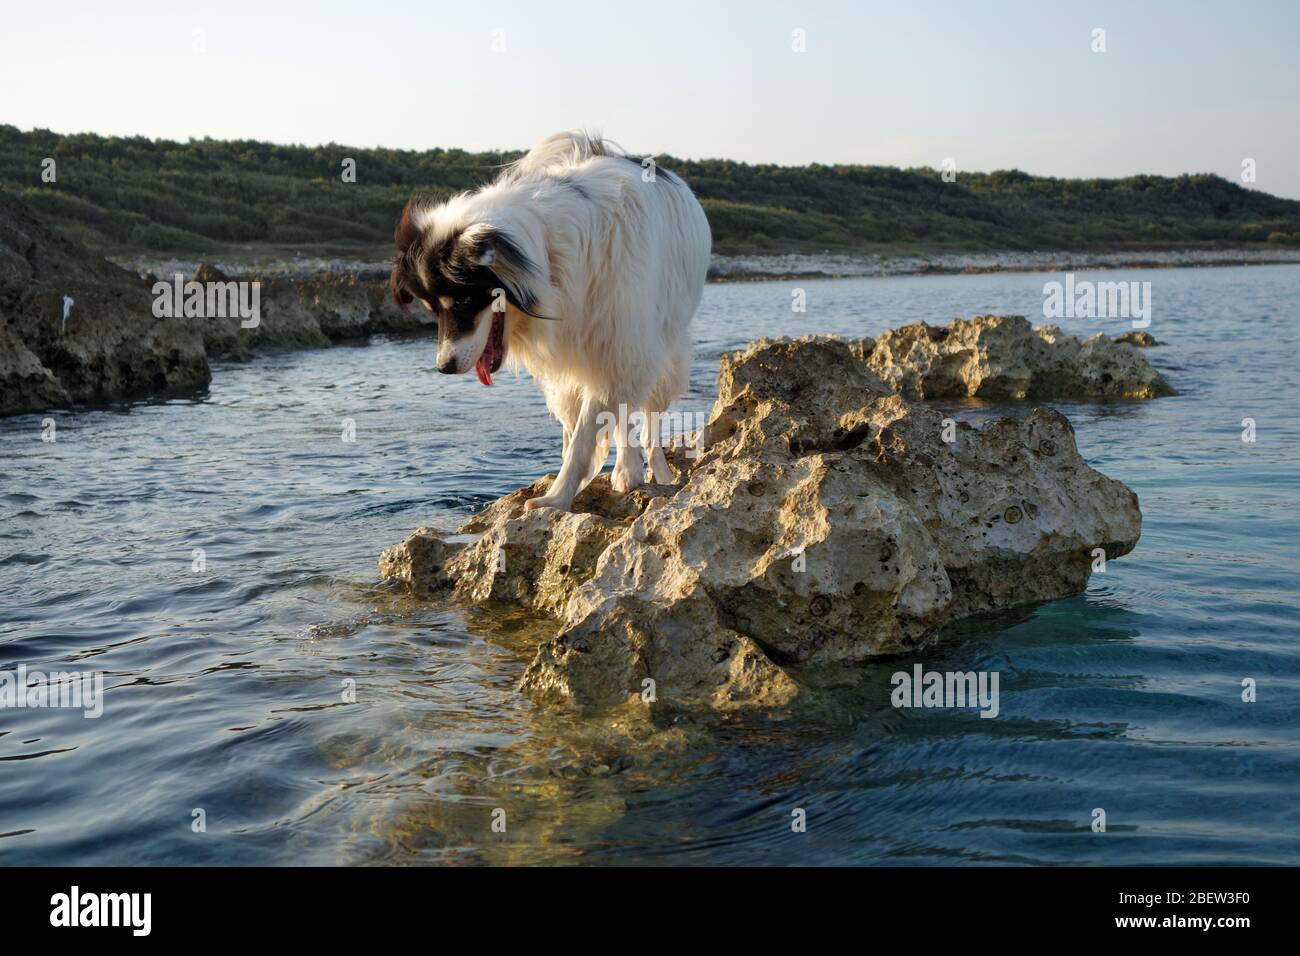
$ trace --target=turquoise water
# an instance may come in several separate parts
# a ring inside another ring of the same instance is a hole
[[[57,441],[41,442],[42,415],[0,420],[0,669],[103,671],[106,691],[98,720],[64,709],[0,709],[0,863],[644,863],[1101,864],[1300,863],[1300,656],[1298,642],[1300,266],[1110,273],[1152,283],[1152,333],[1166,345],[1146,353],[1183,394],[1142,404],[1063,403],[1088,462],[1139,492],[1145,523],[1139,548],[1094,577],[1086,594],[965,625],[916,657],[869,666],[818,719],[682,721],[654,735],[617,718],[586,722],[538,710],[513,690],[536,636],[526,620],[418,607],[378,586],[376,556],[422,523],[451,528],[481,504],[558,466],[559,434],[531,383],[502,375],[493,389],[436,374],[428,339],[290,353],[218,368],[203,400],[54,415]],[[994,311],[1041,316],[1043,274],[994,275],[710,285],[697,324],[697,360],[685,410],[708,411],[718,355],[763,334],[872,333],[893,325]],[[889,675],[918,661],[928,669],[999,671],[1001,714],[891,708]],[[1112,320],[1062,323],[1076,334],[1127,327]],[[1027,410],[966,407],[957,416],[975,419]],[[791,313],[794,287],[807,290],[808,312]],[[1257,441],[1242,442],[1242,418],[1256,420]],[[793,809],[806,811],[807,832],[791,832]],[[1094,808],[1106,810],[1107,832],[1092,832]],[[356,442],[341,441],[342,419],[355,420]],[[1257,701],[1242,702],[1244,678],[1257,682]],[[193,549],[205,550],[206,570],[192,571]],[[505,833],[492,831],[495,810],[504,811]]]

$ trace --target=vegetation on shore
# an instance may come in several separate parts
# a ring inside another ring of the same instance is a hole
[[[887,250],[1096,250],[1126,245],[1200,243],[1300,245],[1300,202],[1247,189],[1213,174],[1075,180],[1031,176],[1022,172],[961,173],[948,183],[937,170],[848,165],[774,166],[719,160],[681,160],[662,155],[655,161],[682,176],[697,192],[708,214],[719,253],[860,252]],[[328,242],[387,243],[402,205],[415,192],[443,198],[487,181],[519,152],[470,153],[453,148],[422,151],[353,148],[331,144],[314,147],[203,139],[186,142],[30,131],[0,124],[0,186],[21,195],[53,223],[99,249],[130,249],[199,254],[229,243],[314,244]],[[55,160],[56,182],[42,181],[46,158]],[[355,160],[355,182],[344,182],[344,159]]]

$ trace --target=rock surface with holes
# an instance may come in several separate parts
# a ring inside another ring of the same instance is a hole
[[[859,345],[868,367],[904,397],[921,400],[975,398],[992,400],[1119,399],[1146,399],[1177,394],[1167,381],[1132,345],[1150,343],[1133,339],[1113,340],[1101,333],[1084,340],[1064,333],[1054,324],[1035,328],[1022,316],[987,315],[951,321],[945,328],[917,323],[886,332],[869,345]]]
[[[996,419],[978,429],[945,421],[941,411],[905,400],[870,369],[850,342],[822,338],[763,340],[722,358],[716,404],[694,448],[679,444],[670,455],[679,483],[617,496],[601,475],[578,498],[571,513],[523,510],[523,501],[545,492],[549,478],[497,501],[462,528],[463,546],[425,529],[384,555],[380,570],[416,593],[487,606],[497,601],[525,605],[557,620],[555,636],[540,646],[521,683],[535,699],[591,710],[636,699],[721,710],[784,707],[802,694],[798,665],[855,663],[916,648],[946,623],[976,613],[1059,597],[1082,590],[1098,555],[1112,560],[1133,550],[1142,520],[1135,493],[1091,468],[1080,458],[1069,421],[1053,409],[1036,409],[1022,419]]]

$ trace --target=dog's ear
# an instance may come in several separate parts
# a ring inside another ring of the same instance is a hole
[[[390,277],[390,289],[393,300],[403,311],[413,301],[414,297],[406,288],[406,271],[408,267],[408,261],[405,255],[399,255],[395,260]]]
[[[399,254],[405,254],[416,244],[420,237],[420,230],[415,221],[416,214],[423,206],[425,202],[421,197],[412,197],[405,206],[395,229],[394,240]]]
[[[468,266],[489,270],[504,290],[508,299],[515,307],[528,314],[541,318],[535,311],[539,300],[539,291],[547,281],[540,264],[524,250],[523,245],[502,229],[486,224],[461,234],[458,252]]]
[[[404,310],[415,298],[407,289],[407,276],[415,257],[419,254],[421,235],[420,229],[416,222],[416,214],[423,206],[426,201],[418,197],[413,197],[404,208],[395,229],[394,237],[397,253],[390,277],[390,288],[394,302]]]

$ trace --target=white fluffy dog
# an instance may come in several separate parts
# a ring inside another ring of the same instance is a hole
[[[440,204],[416,199],[408,203],[396,230],[397,255],[391,279],[394,298],[403,306],[417,299],[436,314],[439,327],[438,371],[452,375],[473,369],[486,386],[505,360],[523,366],[541,385],[549,408],[563,426],[563,464],[548,493],[527,502],[528,508],[551,507],[567,511],[576,493],[600,471],[612,436],[617,451],[611,486],[624,493],[640,485],[646,466],[629,420],[653,420],[687,389],[692,348],[690,324],[700,300],[709,262],[711,234],[701,205],[680,178],[582,133],[560,133],[542,141],[489,185]],[[655,427],[644,429],[651,470],[657,483],[673,481]]]

